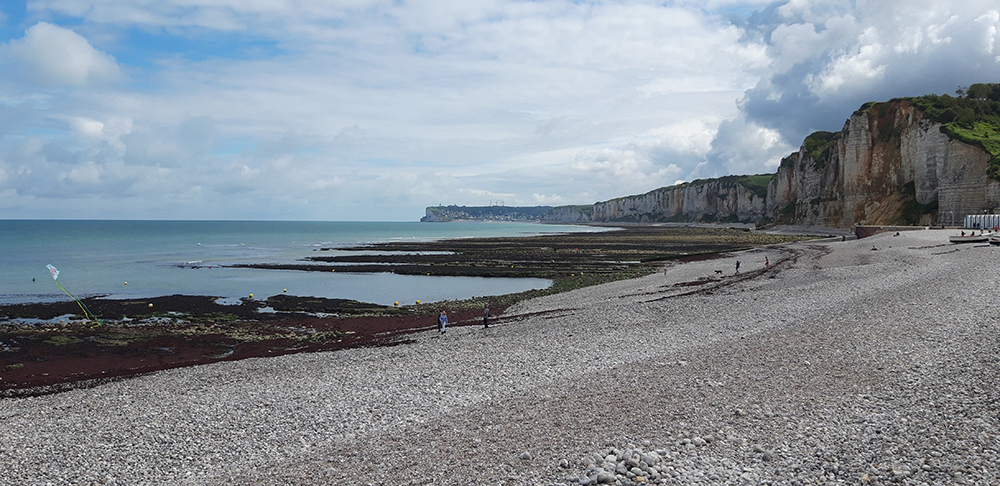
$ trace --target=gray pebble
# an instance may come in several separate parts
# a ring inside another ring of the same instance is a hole
[[[504,312],[509,321],[487,336],[456,325],[445,342],[417,332],[408,344],[225,362],[160,372],[52,395],[0,399],[0,476],[15,484],[364,484],[460,484],[472,478],[480,484],[547,485],[566,483],[592,484],[586,475],[615,482],[619,464],[636,477],[666,484],[800,484],[998,484],[1000,406],[994,392],[999,381],[995,344],[1000,329],[994,279],[978,278],[993,247],[948,247],[941,231],[912,231],[904,245],[883,244],[879,235],[854,243],[809,242],[739,252],[743,260],[767,254],[772,262],[787,261],[766,277],[688,285],[711,271],[711,261],[668,264],[667,272],[522,302]],[[502,460],[520,450],[528,454],[524,460]],[[582,458],[572,462],[544,457]]]

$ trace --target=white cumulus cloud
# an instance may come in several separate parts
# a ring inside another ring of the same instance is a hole
[[[83,37],[71,30],[46,22],[39,22],[27,30],[23,38],[13,40],[0,48],[0,55],[7,59],[17,74],[31,82],[49,86],[82,86],[92,83],[113,80],[120,76],[120,70],[113,57],[96,49]]]
[[[114,118],[104,122],[87,117],[73,117],[70,122],[73,130],[79,136],[88,141],[105,143],[116,151],[119,155],[125,151],[126,147],[121,138],[133,131],[133,121],[129,119]]]

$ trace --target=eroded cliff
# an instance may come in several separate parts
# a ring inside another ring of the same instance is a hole
[[[700,180],[654,190],[642,195],[624,197],[594,204],[592,220],[602,222],[661,222],[684,221],[722,222],[757,221],[764,217],[766,188],[771,175],[732,176],[715,179]]]
[[[839,227],[850,227],[856,224],[948,224],[959,221],[967,214],[991,212],[1000,205],[1000,184],[988,176],[990,154],[981,148],[952,138],[941,131],[942,124],[929,119],[906,99],[891,102],[868,104],[850,117],[841,132],[830,134],[819,132],[810,136],[798,151],[784,160],[768,188],[766,215],[769,221]]]

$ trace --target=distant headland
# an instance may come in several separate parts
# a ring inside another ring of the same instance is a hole
[[[515,207],[511,206],[463,206],[451,205],[449,206],[435,206],[426,208],[425,216],[421,218],[420,222],[482,221],[504,221],[527,222],[539,222],[554,208],[550,206]]]

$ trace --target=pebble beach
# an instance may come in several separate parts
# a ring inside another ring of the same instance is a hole
[[[1000,335],[997,267],[1000,246],[948,243],[949,230],[916,230],[855,240],[819,240],[753,249],[709,260],[668,264],[656,274],[521,302],[495,318],[488,330],[475,321],[408,335],[404,344],[241,360],[169,370],[50,395],[0,400],[0,483],[15,485],[167,484],[508,485],[770,484],[775,485],[852,484],[1000,484]]]

